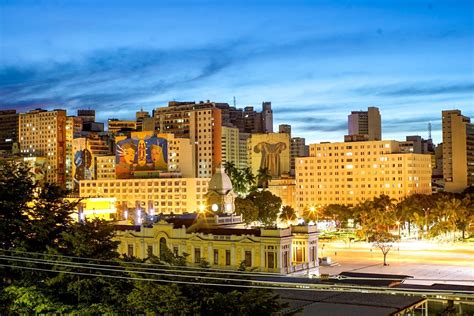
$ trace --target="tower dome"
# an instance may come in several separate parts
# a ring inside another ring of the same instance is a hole
[[[232,183],[229,177],[225,172],[224,166],[220,165],[220,166],[216,167],[215,172],[212,176],[209,183],[208,192],[212,191],[220,195],[226,195],[232,191],[233,189]]]

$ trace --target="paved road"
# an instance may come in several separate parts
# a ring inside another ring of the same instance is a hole
[[[319,257],[330,256],[338,265],[327,267],[320,267],[320,273],[338,274],[344,271],[354,271],[368,273],[402,274],[411,275],[418,279],[434,279],[432,280],[413,280],[405,283],[429,284],[440,283],[464,284],[474,286],[474,245],[459,245],[416,242],[403,242],[395,245],[388,255],[387,260],[389,266],[383,266],[383,256],[380,250],[367,243],[354,243],[350,244],[339,242],[319,244]]]

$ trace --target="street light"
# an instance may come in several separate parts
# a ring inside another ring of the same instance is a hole
[[[398,234],[399,240],[401,240],[401,236],[400,225],[400,221],[396,221],[396,223],[398,227]]]

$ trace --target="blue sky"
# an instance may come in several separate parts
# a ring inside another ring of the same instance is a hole
[[[46,1],[0,0],[0,108],[16,108],[23,111],[38,107],[49,108],[66,108],[72,116],[78,108],[96,108],[100,121],[111,117],[132,118],[138,109],[151,110],[172,100],[209,100],[232,103],[234,95],[240,107],[253,105],[259,109],[262,101],[272,101],[275,127],[281,123],[291,123],[295,135],[305,137],[309,142],[341,141],[346,131],[347,115],[352,111],[377,105],[382,111],[383,139],[404,139],[405,135],[418,134],[427,138],[427,123],[432,122],[434,142],[441,142],[440,124],[442,109],[460,108],[466,115],[474,117],[474,5],[472,1],[242,1],[64,1]]]

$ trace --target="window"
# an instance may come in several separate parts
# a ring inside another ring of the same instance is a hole
[[[217,265],[218,265],[219,253],[217,249],[214,249],[214,264]]]
[[[152,245],[148,245],[147,249],[147,253],[148,257],[154,256],[153,255],[153,247]]]
[[[226,250],[226,265],[229,265],[227,266],[231,265],[231,255],[230,250]]]
[[[201,249],[199,248],[195,248],[194,251],[194,262],[196,263],[200,263],[201,257]]]
[[[134,252],[134,248],[133,245],[128,245],[127,254],[128,257],[133,257]]]
[[[268,255],[268,268],[272,269],[275,268],[275,259],[274,261],[275,257],[274,252],[269,252]]]
[[[251,251],[245,251],[245,262],[244,260],[246,267],[251,267],[252,265],[252,258]]]
[[[175,256],[178,256],[178,251],[179,253],[178,247],[174,246],[173,248],[173,252]]]
[[[160,246],[160,250],[159,248],[160,254],[160,258],[164,257],[166,252],[167,247],[166,240],[164,237],[161,237],[159,242]]]

